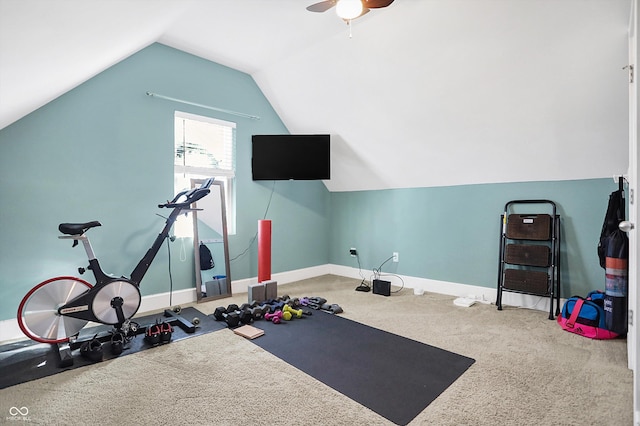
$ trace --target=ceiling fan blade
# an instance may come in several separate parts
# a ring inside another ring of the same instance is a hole
[[[326,0],[311,5],[306,8],[308,11],[315,12],[324,12],[328,10],[336,5],[338,0]]]
[[[363,6],[367,8],[383,8],[389,6],[395,0],[362,0]]]

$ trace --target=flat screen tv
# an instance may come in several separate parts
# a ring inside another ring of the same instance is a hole
[[[311,180],[330,179],[330,135],[324,134],[303,135],[299,134],[285,135],[252,135],[252,180]]]

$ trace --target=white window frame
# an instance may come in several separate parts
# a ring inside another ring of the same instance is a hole
[[[175,164],[175,147],[176,141],[174,140],[173,158],[174,168],[174,182],[178,182],[178,176],[182,175],[184,182],[188,182],[184,188],[175,188],[175,192],[188,188],[188,184],[192,178],[202,178],[215,177],[217,181],[222,181],[224,189],[227,221],[227,230],[229,235],[235,234],[236,227],[235,190],[235,181],[236,147],[235,135],[236,123],[176,110],[174,114],[174,127],[179,119],[182,119],[203,122],[226,127],[232,129],[232,139],[229,146],[225,147],[226,155],[230,157],[231,165],[231,169],[221,169],[213,167],[197,167],[186,165],[181,165]],[[178,219],[175,232],[176,236],[192,236],[192,231],[190,226],[180,224]]]

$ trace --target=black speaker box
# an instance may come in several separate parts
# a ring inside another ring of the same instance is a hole
[[[373,294],[378,294],[386,296],[390,296],[390,287],[391,283],[389,281],[379,280],[373,280]]]

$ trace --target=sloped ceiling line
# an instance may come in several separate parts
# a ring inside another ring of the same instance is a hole
[[[482,183],[595,178],[624,173],[627,163],[627,81],[618,64],[627,63],[627,35],[631,0],[517,0],[397,0],[383,10],[376,10],[355,21],[351,39],[343,22],[332,13],[310,13],[302,0],[131,1],[127,0],[0,0],[0,130],[126,57],[156,41],[252,75],[291,133],[329,133],[339,138],[340,151],[359,158],[332,155],[332,180],[324,182],[330,191],[346,191]]]

